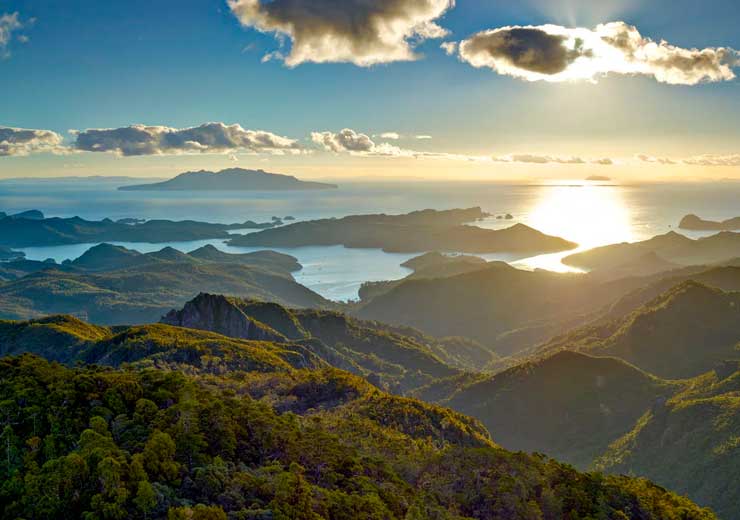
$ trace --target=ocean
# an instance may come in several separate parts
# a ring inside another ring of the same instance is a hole
[[[128,218],[184,220],[230,223],[252,220],[260,222],[290,216],[303,220],[372,213],[398,214],[421,209],[446,209],[479,206],[493,216],[475,225],[496,229],[519,223],[577,242],[580,250],[618,242],[642,240],[677,229],[680,219],[690,212],[707,219],[720,220],[740,216],[740,182],[634,184],[626,185],[566,180],[544,184],[512,184],[489,182],[342,182],[338,190],[299,192],[129,192],[116,190],[126,180],[106,181],[96,179],[92,181],[10,180],[0,181],[0,210],[9,213],[38,208],[48,216],[68,217],[77,216],[90,220]],[[304,267],[295,277],[301,283],[332,300],[354,300],[362,282],[402,278],[411,272],[399,265],[415,255],[386,253],[371,249],[350,249],[336,247],[310,247],[276,250],[295,256]],[[521,258],[508,254],[484,255],[488,260],[503,260],[525,269],[542,268],[560,271],[570,271],[559,260],[568,253]],[[119,244],[145,253],[169,246],[187,252],[209,243],[228,252],[254,251],[260,248],[237,248],[226,246],[221,239],[157,244],[125,243]],[[29,259],[74,259],[94,244],[67,246],[23,248]],[[704,236],[708,233],[681,232],[692,237]],[[508,213],[513,220],[499,218]]]

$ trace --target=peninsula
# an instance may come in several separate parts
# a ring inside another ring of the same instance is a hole
[[[578,246],[564,239],[547,235],[521,224],[502,230],[492,230],[464,224],[477,221],[489,215],[478,207],[443,211],[429,210],[417,211],[402,215],[389,215],[383,214],[350,216],[339,219],[325,219],[296,223],[247,235],[233,237],[229,243],[234,246],[281,247],[323,246],[342,245],[348,248],[377,248],[389,252],[427,252],[432,251],[470,253],[490,253],[501,252],[525,254],[556,252],[572,249]]]

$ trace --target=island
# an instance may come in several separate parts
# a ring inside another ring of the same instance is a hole
[[[123,186],[117,188],[122,191],[308,191],[337,189],[338,185],[315,182],[302,181],[293,176],[271,173],[260,170],[250,170],[239,168],[231,168],[215,172],[203,170],[183,173],[172,179],[163,182]]]
[[[610,177],[601,175],[592,175],[588,176],[585,180],[587,181],[596,182],[609,182],[612,180]]]
[[[578,245],[561,238],[547,235],[522,224],[517,224],[507,229],[491,230],[465,224],[491,216],[476,207],[472,208],[440,211],[428,209],[401,215],[358,215],[335,219],[327,219],[299,222],[247,235],[232,237],[228,244],[235,246],[292,248],[307,246],[323,246],[342,245],[348,248],[374,248],[397,253],[419,253],[432,251],[468,253],[505,253],[524,254],[551,253],[574,249]]]
[[[693,214],[688,214],[680,222],[679,226],[681,229],[697,231],[733,231],[740,230],[740,216],[722,221],[713,221],[705,220]]]
[[[231,236],[228,231],[242,229],[265,229],[272,228],[283,223],[277,221],[258,223],[249,220],[241,223],[225,224],[185,221],[126,219],[117,222],[107,219],[96,221],[85,220],[79,217],[63,218],[23,218],[13,215],[0,218],[0,246],[21,248],[26,247],[51,246],[103,242],[124,242],[155,243],[212,239],[227,239]]]

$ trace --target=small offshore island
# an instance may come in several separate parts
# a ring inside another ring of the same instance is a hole
[[[183,173],[172,179],[162,182],[118,187],[122,191],[262,191],[309,191],[337,189],[337,185],[325,183],[302,181],[293,176],[270,173],[260,170],[250,170],[239,168],[232,168],[214,172],[203,170]]]

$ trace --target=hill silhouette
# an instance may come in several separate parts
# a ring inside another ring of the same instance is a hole
[[[123,186],[117,189],[124,191],[248,191],[320,190],[337,189],[337,185],[325,183],[302,181],[292,176],[265,172],[264,170],[249,170],[241,168],[230,168],[215,172],[203,170],[183,173],[167,181],[155,183]]]

